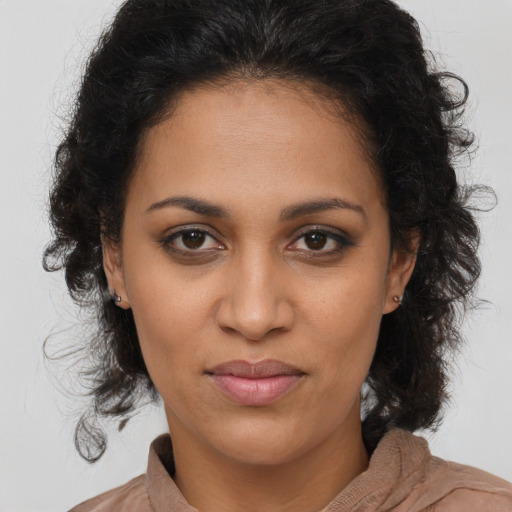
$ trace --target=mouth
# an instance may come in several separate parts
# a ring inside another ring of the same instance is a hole
[[[302,380],[306,373],[281,361],[275,360],[265,360],[255,363],[239,360],[223,363],[207,371],[206,374],[217,389],[227,397],[240,404],[250,406],[261,406],[271,404],[289,392]]]

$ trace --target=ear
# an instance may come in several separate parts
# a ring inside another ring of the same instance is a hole
[[[415,233],[410,239],[407,248],[395,248],[392,254],[387,277],[387,284],[386,295],[383,306],[383,314],[389,313],[400,307],[400,302],[395,299],[403,296],[407,284],[414,270],[419,244],[419,234]]]
[[[121,298],[120,302],[116,304],[123,309],[131,308],[128,300],[128,296],[126,290],[124,275],[121,259],[121,254],[119,244],[114,242],[106,237],[102,237],[103,263],[103,267],[107,278],[110,295],[115,294]]]

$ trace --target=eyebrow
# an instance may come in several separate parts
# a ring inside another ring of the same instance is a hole
[[[332,198],[330,199],[321,199],[300,203],[287,207],[281,213],[279,218],[283,221],[290,221],[300,217],[323,211],[335,209],[346,209],[357,212],[366,218],[366,213],[363,207],[340,198]],[[225,208],[205,200],[187,196],[173,196],[154,203],[146,210],[147,213],[169,207],[179,207],[200,215],[219,218],[230,218],[230,212]]]
[[[191,211],[200,215],[221,218],[228,218],[230,215],[228,211],[224,208],[213,204],[208,201],[187,196],[173,196],[152,204],[146,211],[147,213],[169,207],[176,206]]]
[[[302,216],[333,209],[346,209],[354,211],[366,218],[366,213],[363,207],[357,204],[354,204],[340,198],[334,198],[330,199],[324,199],[311,201],[290,206],[282,211],[280,217],[284,221],[290,221]]]

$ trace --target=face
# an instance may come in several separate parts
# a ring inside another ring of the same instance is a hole
[[[329,105],[304,88],[270,81],[248,84],[237,83],[217,88],[197,88],[182,95],[170,117],[150,130],[143,141],[140,158],[128,191],[121,245],[105,247],[105,267],[110,286],[122,297],[121,307],[132,308],[147,369],[163,400],[173,439],[181,438],[236,461],[257,464],[277,464],[293,460],[318,447],[360,432],[360,390],[372,361],[382,315],[398,307],[392,297],[402,293],[413,266],[412,256],[390,251],[389,228],[382,185],[351,124],[329,114]]]

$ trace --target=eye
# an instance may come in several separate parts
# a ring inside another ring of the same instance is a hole
[[[219,249],[224,249],[225,247],[206,231],[198,228],[187,228],[185,229],[181,229],[172,233],[163,239],[161,243],[166,249],[176,253],[189,254],[195,252],[209,251]]]
[[[311,232],[302,236],[303,241],[306,249],[315,250],[329,249],[328,245],[334,246],[335,248],[335,243],[326,233],[320,232]]]
[[[334,254],[342,252],[347,247],[355,245],[348,237],[340,232],[336,232],[323,228],[315,228],[301,233],[294,243],[289,248],[302,252],[317,253],[315,256],[322,256]]]

